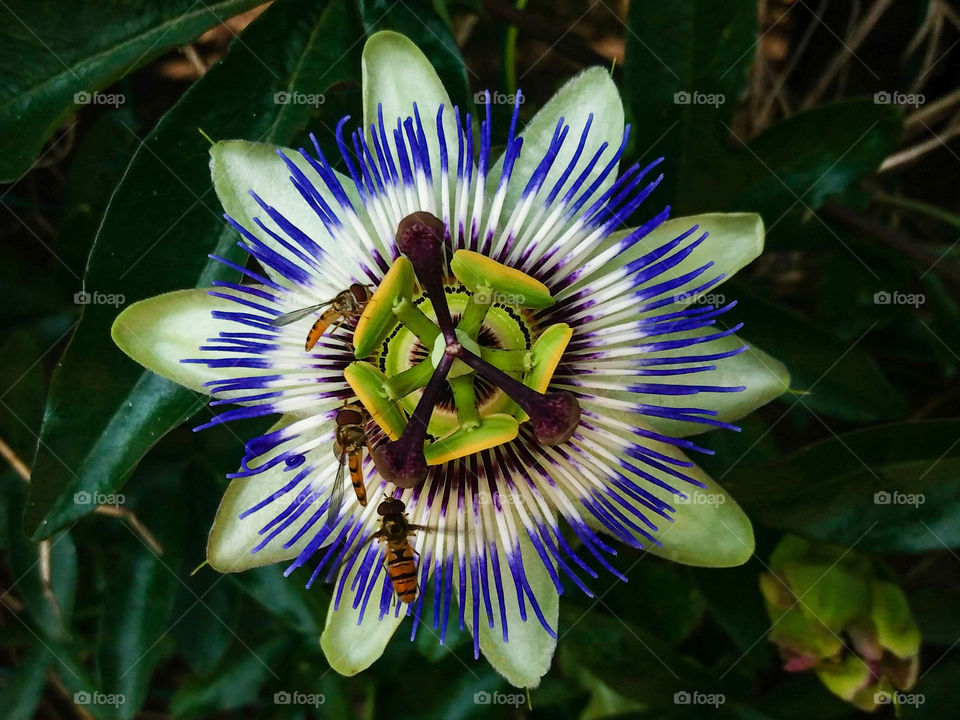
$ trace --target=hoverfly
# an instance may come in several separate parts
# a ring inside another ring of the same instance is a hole
[[[386,543],[386,569],[399,600],[408,604],[413,602],[417,596],[417,566],[414,553],[407,537],[413,536],[417,530],[427,530],[424,526],[414,525],[407,520],[405,503],[398,499],[388,499],[381,502],[376,511],[381,517],[381,528],[370,537]]]
[[[418,596],[417,570],[417,554],[414,550],[409,539],[419,531],[427,532],[435,529],[426,526],[414,524],[407,519],[405,503],[399,499],[387,497],[377,505],[377,512],[380,517],[380,528],[366,538],[360,546],[352,552],[350,559],[344,559],[340,564],[341,568],[350,566],[369,544],[375,540],[386,544],[384,565],[399,601],[408,604],[412,603]],[[332,568],[326,579],[331,580],[337,572]]]
[[[369,286],[353,282],[349,289],[340,292],[331,300],[318,304],[292,311],[278,317],[271,322],[275,326],[284,326],[297,321],[323,308],[329,306],[316,320],[308,332],[305,344],[305,350],[310,351],[317,343],[331,325],[338,327],[347,319],[359,319],[372,296]]]
[[[348,467],[355,493],[361,506],[366,506],[367,502],[366,490],[362,470],[362,451],[367,446],[367,435],[365,429],[367,414],[364,408],[359,403],[346,403],[337,413],[335,420],[336,427],[335,431],[334,452],[339,464],[335,489],[342,488],[344,466]]]

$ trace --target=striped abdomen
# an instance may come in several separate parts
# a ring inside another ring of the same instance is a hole
[[[410,603],[417,597],[416,564],[412,549],[408,542],[396,543],[391,542],[387,544],[386,559],[387,570],[393,584],[396,593],[401,602]]]
[[[367,502],[367,497],[364,483],[364,479],[361,467],[362,463],[362,450],[357,450],[348,454],[348,465],[354,490],[361,506],[366,506]]]

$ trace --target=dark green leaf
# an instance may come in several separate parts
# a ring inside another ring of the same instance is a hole
[[[227,56],[190,89],[144,141],[113,197],[90,258],[84,285],[88,291],[122,296],[127,303],[177,288],[200,287],[234,274],[206,257],[209,252],[239,258],[235,232],[225,226],[209,175],[207,146],[197,129],[201,127],[211,136],[285,143],[310,120],[311,105],[274,103],[275,91],[319,93],[335,81],[358,74],[360,43],[341,2],[325,9],[323,3],[298,0],[275,5],[251,25]],[[86,304],[83,317],[54,377],[45,414],[41,448],[36,459],[26,526],[37,537],[44,537],[90,509],[73,505],[69,499],[77,491],[113,492],[150,447],[171,428],[187,419],[203,405],[200,396],[142,369],[113,346],[108,332],[118,309],[110,305]]]
[[[895,106],[878,104],[871,98],[860,98],[833,103],[795,114],[769,128],[745,145],[734,139],[734,154],[738,157],[736,165],[723,169],[732,182],[715,184],[711,203],[729,210],[748,210],[762,213],[767,223],[772,225],[791,208],[817,209],[829,195],[840,193],[855,181],[869,175],[895,149],[900,137],[902,124],[899,110]]]
[[[46,671],[51,661],[50,652],[38,643],[21,658],[17,667],[7,676],[0,692],[0,705],[4,710],[4,720],[28,720],[35,716],[34,712],[41,698],[46,680]]]
[[[121,178],[137,145],[137,136],[133,133],[140,127],[132,108],[124,108],[100,115],[80,137],[70,159],[70,165],[67,173],[65,205],[54,248],[60,261],[71,269],[75,277],[82,277],[88,255],[112,193]],[[64,272],[71,284],[75,284],[75,278]]]
[[[35,340],[26,332],[19,332],[12,335],[0,349],[0,436],[25,464],[29,464],[35,452],[43,409],[44,384],[42,354]]]
[[[563,636],[565,651],[580,664],[622,695],[655,706],[673,706],[675,693],[696,690],[703,693],[724,693],[728,695],[739,685],[733,673],[722,682],[693,660],[673,649],[659,637],[620,619],[594,611],[584,618],[586,608],[576,603],[567,601],[562,603],[560,629]]]
[[[253,702],[258,698],[263,685],[274,672],[270,669],[280,657],[289,643],[289,639],[280,637],[250,648],[239,646],[213,674],[210,679],[190,678],[180,686],[170,703],[170,712],[178,718],[205,717],[217,711],[231,710]]]
[[[954,585],[949,587],[924,588],[909,595],[909,605],[919,627],[924,642],[951,647],[960,636],[960,616],[955,612],[960,602],[960,589]]]
[[[317,642],[322,628],[329,598],[325,592],[315,585],[310,591],[304,588],[302,582],[296,578],[283,578],[282,568],[276,566],[266,566],[230,576],[242,589],[262,606],[264,610],[280,618],[287,626],[300,632],[311,642]]]
[[[638,0],[629,4],[624,101],[631,112],[635,150],[647,161],[664,155],[665,187],[659,192],[683,213],[701,211],[712,197],[696,197],[704,182],[714,186],[719,167],[704,167],[704,158],[725,156],[724,139],[752,61],[756,42],[757,4],[749,0],[719,3],[708,0],[668,3],[652,0]]]
[[[122,696],[122,703],[101,705],[98,709],[105,717],[132,718],[137,714],[146,697],[149,680],[157,664],[170,652],[172,641],[170,634],[171,618],[177,591],[181,588],[181,546],[185,521],[181,506],[180,466],[149,467],[149,473],[137,473],[141,501],[135,509],[143,523],[153,531],[163,550],[162,556],[157,554],[130,530],[112,549],[115,553],[104,593],[97,657],[101,681],[100,692],[110,696]],[[202,597],[192,599],[198,604],[202,604]]]
[[[182,593],[175,614],[180,619],[174,628],[174,634],[179,644],[180,650],[193,671],[204,676],[209,676],[221,662],[236,638],[232,626],[237,617],[241,598],[232,585],[221,576],[201,572],[184,580],[192,592]],[[195,603],[196,596],[202,597],[203,603]]]
[[[810,322],[800,314],[751,294],[744,282],[735,282],[737,299],[736,320],[744,322],[750,337],[759,339],[759,346],[786,364],[791,376],[791,390],[801,393],[801,403],[812,410],[851,421],[867,422],[901,417],[907,413],[908,405],[898,390],[890,384],[870,357],[856,341],[844,341],[827,329]],[[793,402],[789,396],[783,399],[789,403]]]
[[[5,544],[8,548],[11,573],[16,583],[10,590],[24,601],[26,612],[35,626],[46,636],[56,639],[62,639],[67,635],[73,610],[78,572],[76,550],[69,532],[65,530],[51,537],[48,545],[50,568],[49,588],[45,587],[41,572],[41,547],[38,543],[27,538],[23,533],[20,521],[26,496],[26,482],[12,473],[5,473],[0,478],[0,486],[5,497],[7,537]]]
[[[4,79],[0,86],[0,180],[13,180],[27,170],[46,140],[63,120],[81,107],[74,94],[98,90],[176,46],[189,42],[208,28],[220,24],[223,20],[258,4],[259,0],[215,0],[198,4],[190,0],[167,0],[157,3],[144,3],[134,0],[106,3],[89,0],[72,2],[68,13],[56,3],[42,0],[12,0],[0,10],[0,74]]]
[[[772,462],[735,470],[724,480],[724,485],[752,517],[767,525],[813,539],[836,543],[875,553],[911,553],[960,546],[960,485],[955,481],[960,471],[960,420],[933,420],[901,423],[866,429],[821,441],[787,457]]]
[[[708,613],[734,641],[739,651],[745,655],[755,650],[754,656],[769,662],[773,655],[772,647],[765,639],[769,626],[758,584],[759,574],[765,569],[753,558],[749,563],[736,568],[724,569],[696,569],[695,575],[706,603]]]

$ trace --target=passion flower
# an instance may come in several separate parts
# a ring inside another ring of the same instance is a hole
[[[565,581],[587,593],[598,566],[625,580],[609,538],[684,563],[714,566],[742,564],[754,550],[751,525],[738,506],[683,453],[703,450],[685,436],[731,423],[786,390],[783,365],[737,338],[715,287],[761,252],[764,227],[755,214],[711,215],[668,221],[669,207],[634,229],[624,223],[658,185],[657,161],[619,169],[629,134],[616,88],[606,72],[594,67],[573,78],[518,132],[522,94],[518,93],[503,155],[494,162],[489,102],[478,128],[472,114],[453,106],[427,58],[405,37],[384,31],[370,37],[363,52],[363,122],[352,130],[344,117],[335,133],[345,174],[338,172],[317,143],[298,151],[239,141],[218,142],[211,151],[214,185],[241,243],[259,267],[224,262],[245,279],[152,298],[127,308],[116,321],[113,338],[132,358],[165,377],[214,396],[213,405],[234,404],[203,427],[254,416],[281,415],[272,431],[252,439],[219,509],[208,543],[208,562],[223,573],[288,560],[287,575],[305,567],[304,582],[331,579],[334,595],[321,643],[333,669],[351,675],[372,664],[407,615],[412,637],[426,622],[444,642],[451,619],[472,634],[474,649],[517,686],[534,687],[549,667],[558,635],[558,600]],[[336,461],[338,412],[350,403],[351,424],[364,413],[367,446],[359,466],[369,502],[361,505]],[[379,532],[402,508],[413,529],[409,537],[419,588],[399,602],[384,561],[398,557]],[[305,351],[305,339],[318,315],[346,290],[359,302]],[[317,311],[291,323],[291,313],[310,307]],[[433,605],[432,617],[421,616],[426,599]]]

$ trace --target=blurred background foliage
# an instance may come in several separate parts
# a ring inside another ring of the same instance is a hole
[[[5,718],[315,717],[472,718],[738,717],[751,720],[854,717],[861,712],[830,694],[811,672],[787,673],[772,643],[759,580],[785,532],[863,552],[903,589],[922,635],[916,703],[898,708],[904,717],[943,717],[957,706],[960,663],[960,483],[960,313],[958,309],[960,213],[960,10],[946,0],[630,0],[463,0],[280,0],[263,6],[252,0],[78,0],[68,5],[42,0],[6,0],[0,9],[0,223],[4,251],[0,269],[0,450],[0,711]],[[83,303],[82,291],[133,301],[172,289],[207,285],[224,272],[206,254],[238,254],[209,181],[206,136],[299,145],[311,129],[327,144],[341,115],[360,116],[359,55],[365,35],[385,27],[408,33],[432,59],[456,103],[469,107],[477,91],[526,92],[525,119],[568,77],[589,64],[611,67],[633,126],[630,160],[665,156],[666,183],[635,219],[668,202],[676,215],[737,210],[761,212],[767,227],[767,253],[721,291],[740,302],[732,321],[745,321],[744,335],[788,364],[792,391],[744,421],[742,433],[717,432],[702,439],[717,455],[699,460],[743,505],[756,523],[758,552],[746,566],[730,570],[691,569],[620,550],[630,583],[601,579],[591,601],[573,590],[564,597],[556,666],[522,707],[475,703],[475,692],[513,692],[485,663],[473,661],[465,633],[455,631],[443,648],[425,631],[411,644],[398,637],[375,667],[353,679],[330,673],[317,642],[329,595],[324,587],[307,591],[274,566],[224,578],[202,567],[205,538],[228,473],[242,456],[242,439],[223,426],[194,435],[189,429],[210,415],[202,398],[136,367],[108,339],[116,305]],[[677,692],[723,693],[720,707],[677,704]],[[320,708],[275,703],[277,692],[323,694]],[[317,105],[277,103],[277,92],[323,95]],[[123,704],[86,703],[95,693],[124,696]]]

